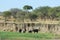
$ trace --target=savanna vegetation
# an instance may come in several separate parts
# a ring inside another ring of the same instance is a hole
[[[40,7],[33,9],[33,7],[28,5],[26,5],[22,8],[24,9],[13,8],[7,11],[1,12],[0,13],[2,15],[6,18],[5,19],[7,19],[7,17],[13,16],[15,19],[19,20],[23,19],[22,20],[26,19],[30,19],[32,21],[38,19],[42,19],[47,20],[45,19],[56,20],[60,20],[60,6],[56,7],[52,7],[46,6]]]
[[[33,21],[37,19],[41,19],[46,20],[46,19],[49,20],[47,19],[52,20],[60,20],[60,6],[56,7],[51,7],[47,6],[39,7],[35,9],[32,8],[34,7],[27,5],[26,5],[22,8],[24,9],[13,8],[7,11],[0,12],[0,15],[4,16],[5,20],[5,23],[9,17],[10,19],[10,16],[12,16],[16,19],[15,22],[17,20],[18,21],[22,20],[24,22],[25,19],[31,19],[29,20]],[[9,32],[0,32],[0,39],[3,40],[9,40],[7,39],[12,40],[36,40],[34,39],[39,40],[42,38],[45,39],[51,39],[56,37],[57,36],[52,33],[34,33],[36,34],[32,33],[23,33]],[[60,39],[60,36],[59,37]]]

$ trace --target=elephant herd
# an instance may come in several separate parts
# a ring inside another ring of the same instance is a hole
[[[20,33],[23,33],[21,32],[26,33],[26,32],[30,33],[35,32],[33,33],[38,33],[39,29],[39,27],[37,28],[33,27],[34,25],[32,22],[32,26],[30,30],[29,31],[30,25],[31,24],[27,24],[27,26],[29,27],[26,27],[26,24],[24,25],[25,26],[20,29],[19,30]],[[16,27],[16,32],[18,29],[18,27]],[[25,28],[28,28],[28,31],[27,29]]]
[[[33,33],[31,32],[38,33],[39,29],[32,29],[34,30],[29,30],[28,33]],[[19,32],[21,33],[22,32],[24,33],[28,30],[24,29],[25,30],[20,29]]]

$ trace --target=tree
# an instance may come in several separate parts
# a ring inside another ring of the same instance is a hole
[[[18,18],[18,14],[19,16],[18,12],[22,12],[22,10],[17,8],[11,8],[10,11],[12,14],[11,14],[15,20],[13,21],[17,22]]]
[[[27,12],[26,16],[29,12],[28,11],[32,9],[33,9],[33,7],[28,5],[26,5],[22,8]]]
[[[27,11],[34,8],[31,7],[33,6],[26,5],[22,8]]]
[[[34,10],[34,12],[38,14],[40,17],[44,19],[48,17],[48,15],[50,7],[46,6],[42,7],[39,7]]]
[[[49,14],[52,19],[56,19],[59,18],[60,14],[60,7],[54,7],[50,10],[50,14]]]
[[[33,9],[33,7],[28,5],[26,5],[22,8],[28,13],[29,10]]]
[[[32,21],[36,20],[38,16],[35,14],[31,14],[33,13],[29,14],[29,17],[31,20]]]
[[[4,18],[5,16],[5,22],[7,18],[11,16],[11,12],[7,11],[4,11],[3,14]]]
[[[25,13],[26,15],[25,11],[19,11],[21,12],[17,12],[16,17],[17,15],[17,21],[19,22],[23,21],[21,22],[24,22],[20,24],[23,24],[22,27],[23,28],[25,29],[24,24]],[[18,23],[18,27],[19,25],[20,23]],[[20,21],[20,20],[21,20],[22,21]]]
[[[27,12],[28,15],[28,10],[34,9],[31,7],[33,6],[26,5],[22,8]]]
[[[16,8],[11,8],[10,11],[11,12],[13,17],[16,18],[16,16],[17,12],[21,12],[23,10]]]
[[[31,7],[33,6],[26,5],[22,8],[26,11],[26,14],[28,14],[28,11],[34,8]],[[23,20],[23,26],[25,30],[27,28],[25,27],[24,26],[24,17]],[[25,16],[25,15],[24,14],[24,16]]]
[[[4,18],[5,16],[5,20],[4,27],[6,25],[7,17],[8,19],[11,15],[11,12],[7,11],[4,11],[3,14]]]
[[[25,17],[26,12],[24,11],[19,11],[21,12],[17,12],[16,16],[18,21],[19,20],[22,20],[24,23],[24,19],[26,16]]]

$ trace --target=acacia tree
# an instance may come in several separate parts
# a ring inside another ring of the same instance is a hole
[[[28,5],[26,5],[22,8],[26,11],[26,13],[27,15],[29,10],[33,9],[33,7]],[[24,25],[24,17],[23,19],[23,27]],[[24,28],[26,28],[25,26]],[[24,16],[25,16],[25,15],[24,14]]]
[[[33,9],[33,7],[28,5],[27,5],[26,4],[23,8],[27,13],[28,11],[29,10]]]
[[[23,8],[26,12],[28,15],[29,10],[33,9],[33,7],[28,5],[25,5]]]
[[[33,6],[25,5],[23,8],[26,12],[28,15],[28,11],[34,8],[31,7]]]

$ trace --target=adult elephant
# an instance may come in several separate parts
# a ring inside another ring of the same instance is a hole
[[[26,29],[19,29],[20,34],[21,32],[25,33],[26,31]]]
[[[35,32],[33,33],[38,33],[39,29],[35,29],[27,31],[30,33]]]
[[[22,31],[22,29],[19,29],[20,34]]]
[[[39,29],[34,29],[32,30],[35,34],[35,32],[38,33]]]

